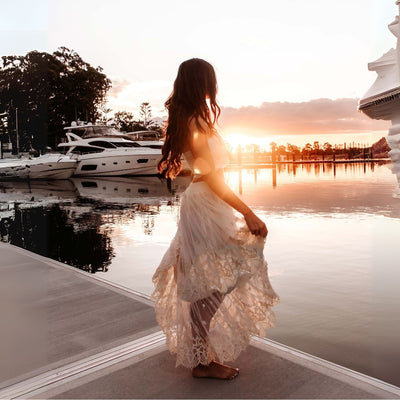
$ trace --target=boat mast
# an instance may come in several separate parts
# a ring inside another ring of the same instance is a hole
[[[16,142],[17,156],[19,153],[19,142],[18,125],[18,109],[16,106]]]

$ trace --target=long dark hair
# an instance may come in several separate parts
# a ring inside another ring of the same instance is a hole
[[[165,103],[165,107],[168,112],[168,118],[164,134],[165,140],[162,151],[162,157],[158,164],[158,170],[160,173],[164,172],[166,177],[174,179],[179,173],[182,165],[181,156],[187,146],[188,136],[189,120],[194,117],[197,127],[204,132],[207,130],[199,122],[200,118],[206,123],[210,131],[213,131],[214,126],[220,114],[220,108],[216,102],[217,86],[216,74],[212,65],[204,60],[195,58],[183,62],[179,68],[172,92]],[[209,97],[210,106],[207,105],[206,97]]]

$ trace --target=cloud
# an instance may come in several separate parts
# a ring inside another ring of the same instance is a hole
[[[112,86],[108,93],[109,96],[112,97],[116,98],[122,91],[130,85],[130,83],[128,80],[122,79],[113,79],[112,82]]]
[[[148,102],[151,104],[153,116],[165,115],[164,102],[168,96],[171,90],[171,82],[158,80],[146,81],[131,81],[123,79],[115,79],[112,80],[113,86],[108,93],[108,98],[109,104],[114,111],[118,111],[127,110],[133,112],[136,117],[139,110],[140,104],[143,102]]]
[[[220,124],[225,131],[234,130],[247,130],[258,136],[269,134],[288,135],[358,133],[387,130],[390,122],[372,120],[357,110],[358,99],[352,98],[335,99],[335,100],[322,98],[299,103],[289,102],[265,102],[258,106],[249,106],[237,108],[227,107],[222,108]]]

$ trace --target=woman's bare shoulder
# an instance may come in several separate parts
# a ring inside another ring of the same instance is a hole
[[[212,132],[209,126],[205,120],[203,118],[199,117],[191,117],[189,120],[189,129],[192,134],[195,132],[208,135]]]

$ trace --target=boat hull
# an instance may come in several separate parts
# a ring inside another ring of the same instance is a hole
[[[154,154],[142,154],[108,155],[102,154],[102,156],[98,155],[90,155],[80,156],[78,159],[78,164],[74,174],[76,176],[119,176],[142,175],[157,175],[157,164],[161,155],[155,152]]]
[[[45,163],[37,165],[29,165],[29,179],[68,179],[74,174],[76,167],[77,161],[64,161],[56,164],[50,163]]]
[[[0,180],[19,179],[25,179],[29,178],[29,174],[30,170],[26,163],[20,163],[22,162],[14,163],[8,163],[2,162],[0,165]]]
[[[19,179],[67,179],[71,177],[75,171],[77,165],[77,161],[64,155],[50,154],[31,159],[20,159],[9,162],[4,162],[0,163],[0,180]]]

